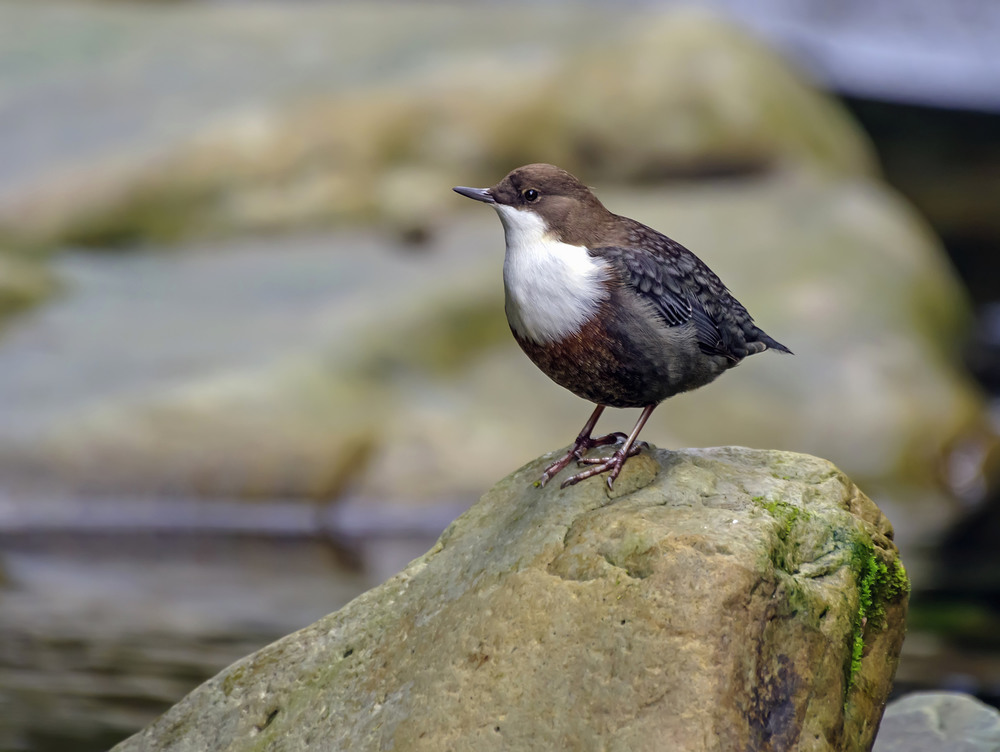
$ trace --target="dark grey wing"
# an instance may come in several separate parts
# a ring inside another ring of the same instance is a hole
[[[695,317],[695,310],[690,297],[677,276],[669,273],[669,269],[657,258],[626,247],[599,248],[596,253],[617,264],[625,282],[649,302],[668,326],[681,326]]]
[[[593,255],[604,259],[616,267],[625,283],[650,304],[668,326],[680,326],[690,321],[694,325],[700,349],[706,354],[722,356],[738,362],[753,350],[747,346],[748,339],[757,329],[745,308],[735,299],[717,276],[697,257],[681,245],[643,226],[646,233],[638,241],[642,243],[643,251],[631,246],[610,246],[590,250]]]

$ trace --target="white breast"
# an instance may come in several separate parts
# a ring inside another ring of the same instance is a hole
[[[608,276],[604,263],[590,256],[585,247],[566,244],[552,239],[544,222],[536,213],[502,205],[495,205],[505,231],[506,249],[504,265],[505,305],[508,322],[515,333],[539,343],[557,341],[576,331],[597,312],[599,304],[609,295],[603,282]]]

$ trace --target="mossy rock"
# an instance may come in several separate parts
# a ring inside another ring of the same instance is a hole
[[[887,519],[846,477],[826,461],[790,453],[724,448],[673,452],[651,450],[627,464],[612,493],[599,476],[567,489],[534,483],[552,455],[540,458],[500,482],[446,530],[433,548],[396,576],[313,625],[246,657],[195,690],[148,728],[118,746],[116,752],[219,749],[468,750],[599,747],[624,750],[733,749],[858,752],[870,749],[891,685],[903,638],[908,593]],[[861,652],[855,655],[861,613]]]

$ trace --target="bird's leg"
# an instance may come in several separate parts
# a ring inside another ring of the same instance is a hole
[[[617,432],[594,438],[590,438],[599,418],[606,406],[598,405],[578,435],[573,445],[564,456],[545,469],[538,483],[542,487],[554,476],[572,462],[580,460],[587,451],[593,447],[616,443],[628,439],[624,433]]]
[[[565,488],[587,478],[609,471],[607,482],[609,489],[613,488],[613,483],[620,473],[627,459],[639,453],[644,445],[643,441],[636,443],[636,438],[657,405],[653,404],[645,407],[631,433],[620,447],[611,456],[604,458],[578,458],[578,464],[591,465],[588,469],[573,476],[563,482],[561,487]]]

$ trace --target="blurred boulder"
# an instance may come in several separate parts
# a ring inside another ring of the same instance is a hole
[[[596,176],[633,182],[684,176],[754,173],[792,165],[839,176],[870,175],[877,171],[874,152],[866,137],[835,99],[819,94],[785,61],[743,31],[693,11],[675,11],[671,15],[645,21],[624,45],[599,45],[572,59],[555,77],[545,94],[546,110],[521,122],[540,122],[527,135],[514,117],[506,120],[511,150],[522,144],[534,153],[555,154],[562,161]],[[544,134],[540,150],[531,143]]]
[[[416,73],[403,81],[373,81],[362,90],[348,88],[337,96],[255,111],[215,123],[179,148],[83,167],[26,191],[0,207],[0,231],[14,242],[36,245],[84,244],[97,247],[171,241],[194,235],[216,235],[379,219],[398,224],[404,237],[424,237],[447,204],[438,192],[439,185],[493,180],[521,162],[549,161],[596,178],[647,181],[671,176],[754,172],[792,165],[839,175],[873,173],[874,160],[867,140],[838,104],[812,89],[771,51],[723,22],[701,13],[677,12],[635,16],[630,24],[614,23],[601,45],[566,51],[553,60],[517,61],[517,45],[500,41],[491,55],[455,53],[447,64],[412,61]],[[492,11],[467,14],[454,9],[453,25],[481,28]],[[368,7],[369,20],[393,26],[396,10]],[[432,36],[436,30],[418,24],[412,34]],[[425,55],[436,59],[442,51],[428,43]],[[504,7],[505,17],[518,12]]]
[[[377,443],[376,428],[386,405],[372,388],[353,379],[331,380],[320,370],[304,370],[291,366],[249,376],[227,375],[170,391],[161,398],[147,403],[131,401],[91,410],[81,424],[58,428],[41,443],[40,451],[22,446],[10,448],[2,463],[8,477],[30,477],[64,481],[78,492],[257,498],[335,499],[363,469]]]
[[[153,724],[115,750],[292,749],[559,749],[593,746],[625,749],[868,750],[879,722],[902,644],[908,587],[885,516],[849,480],[824,460],[792,453],[725,448],[676,452],[650,450],[628,462],[611,495],[600,477],[563,490],[556,483],[537,489],[533,482],[551,456],[540,458],[500,482],[444,533],[436,545],[399,574],[316,623],[239,661],[188,695]]]
[[[182,493],[223,494],[337,496],[346,484],[329,480],[332,469],[350,470],[350,494],[373,500],[430,504],[477,497],[483,477],[500,474],[532,453],[564,445],[576,434],[591,408],[549,381],[517,350],[504,321],[501,278],[502,230],[493,213],[479,207],[479,215],[446,225],[420,261],[389,252],[357,254],[355,235],[329,235],[331,264],[350,257],[352,324],[346,327],[340,307],[330,320],[331,345],[288,364],[198,380],[137,399],[108,399],[102,406],[65,414],[40,438],[0,456],[81,487],[128,493],[166,489]],[[802,450],[832,456],[893,511],[905,542],[942,530],[942,520],[957,512],[944,490],[948,454],[958,437],[979,435],[985,410],[979,393],[955,365],[957,341],[968,316],[967,302],[933,238],[903,202],[872,181],[783,173],[761,178],[708,182],[666,189],[597,191],[612,209],[650,223],[689,246],[719,272],[763,327],[795,350],[794,358],[770,353],[749,359],[714,385],[667,401],[655,412],[646,438],[674,446],[734,444]],[[609,410],[598,428],[618,431],[630,427],[634,416]]]

